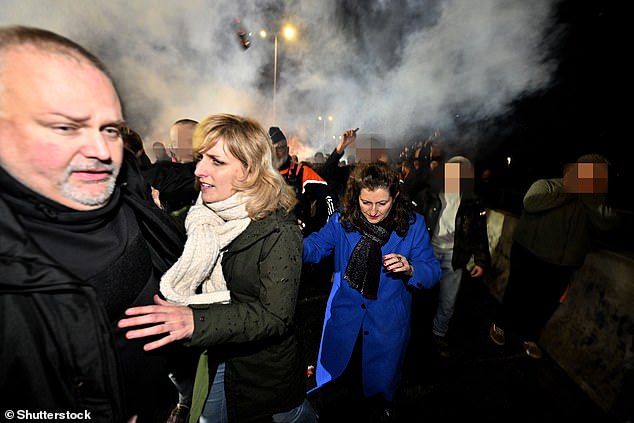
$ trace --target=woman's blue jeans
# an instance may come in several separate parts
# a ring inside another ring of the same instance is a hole
[[[225,362],[219,364],[207,399],[200,419],[200,423],[228,423],[226,399],[225,400],[224,386]],[[287,412],[274,414],[272,417],[275,423],[317,423],[319,418],[306,398],[304,402],[297,407]]]

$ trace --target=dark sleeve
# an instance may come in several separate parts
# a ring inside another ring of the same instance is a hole
[[[305,219],[300,218],[305,225],[303,230],[304,236],[318,230],[325,225],[329,217],[335,210],[335,200],[332,196],[326,184],[312,183],[305,184],[305,191],[300,200],[300,204],[302,208],[302,214]]]
[[[303,165],[299,172],[298,177],[302,182],[300,187],[301,191],[298,197],[299,202],[295,210],[297,217],[303,224],[303,234],[305,236],[321,228],[327,221],[329,216],[335,211],[336,201],[336,195],[330,188],[328,183],[311,167],[307,165]]]
[[[162,272],[166,271],[179,258],[182,253],[186,237],[183,221],[173,216],[156,206],[151,196],[150,185],[139,172],[137,166],[125,168],[125,182],[122,189],[124,201],[131,207],[134,212],[141,231],[149,247],[155,267]]]
[[[318,172],[323,179],[330,183],[337,179],[337,175],[340,170],[339,162],[343,156],[343,153],[337,153],[336,147],[329,156],[326,161],[321,167]]]
[[[160,200],[162,204],[169,213],[192,205],[195,201],[199,192],[196,186],[196,178],[194,173],[195,167],[195,163],[191,162],[187,163],[174,163],[167,161],[160,161],[155,163],[148,169],[143,174],[150,184],[160,192]]]
[[[144,200],[153,202],[151,194],[151,186],[142,173],[138,162],[132,153],[125,149],[124,150],[124,159],[120,174],[118,178],[120,183],[124,183],[128,192],[132,192]]]
[[[472,234],[474,251],[473,250],[475,264],[480,265],[486,272],[491,266],[491,258],[488,240],[487,223],[487,217],[486,210],[481,202],[479,201],[475,204],[474,213],[474,230]]]

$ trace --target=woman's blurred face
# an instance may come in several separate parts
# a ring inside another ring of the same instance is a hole
[[[204,152],[201,159],[196,166],[195,174],[200,183],[202,198],[205,203],[209,203],[222,201],[228,198],[236,192],[235,188],[236,182],[246,179],[246,170],[242,163],[226,149],[224,140],[220,139],[216,144]]]
[[[388,215],[393,204],[393,200],[387,188],[378,188],[375,190],[371,190],[364,188],[360,190],[359,201],[361,212],[370,223],[375,224],[381,222]]]

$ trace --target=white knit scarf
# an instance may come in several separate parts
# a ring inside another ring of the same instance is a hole
[[[178,260],[162,277],[160,283],[160,289],[162,293],[169,301],[179,304],[206,304],[230,301],[230,295],[227,289],[221,266],[222,255],[221,250],[242,233],[251,222],[245,207],[246,200],[239,192],[222,201],[204,204],[200,194],[195,204],[189,209],[185,222],[187,238],[182,255]],[[202,283],[202,294],[196,294],[196,290]]]

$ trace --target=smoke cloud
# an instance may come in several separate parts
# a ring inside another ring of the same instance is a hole
[[[171,122],[186,117],[198,120],[211,113],[226,112],[253,116],[265,126],[280,126],[288,136],[294,134],[312,151],[330,152],[343,129],[359,127],[361,133],[383,134],[389,147],[399,147],[427,137],[433,131],[476,142],[478,122],[486,122],[510,112],[514,100],[550,87],[557,64],[549,54],[556,43],[554,22],[557,0],[395,0],[391,1],[321,0],[272,1],[188,0],[86,2],[82,0],[58,0],[54,3],[32,0],[0,3],[0,25],[19,24],[37,26],[56,31],[82,44],[106,62],[120,90],[130,126],[141,134],[147,146],[158,140],[167,141]],[[233,23],[237,16],[250,34],[251,46],[243,49]],[[286,21],[298,29],[295,41],[286,41],[279,31]],[[259,38],[260,28],[278,36],[277,78],[274,74],[274,37]],[[276,84],[276,117],[273,113],[274,79]],[[333,121],[319,121],[317,116],[333,116]]]

